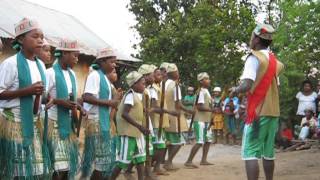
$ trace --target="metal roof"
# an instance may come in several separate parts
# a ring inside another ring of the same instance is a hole
[[[112,47],[108,44],[78,20],[72,16],[67,14],[32,3],[27,1],[21,0],[0,0],[0,37],[9,38],[14,38],[14,24],[18,22],[25,17],[35,19],[40,25],[45,34],[45,38],[54,46],[57,44],[60,38],[66,38],[75,40],[79,41],[81,49],[81,53],[96,56],[96,49]],[[140,60],[132,57],[122,52],[115,50],[119,60],[139,62]]]

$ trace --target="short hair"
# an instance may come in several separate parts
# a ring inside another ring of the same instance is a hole
[[[305,79],[302,83],[302,88],[307,84],[308,84],[312,87],[310,88],[313,88],[313,86],[312,82],[308,79],[306,81]]]
[[[265,47],[269,47],[271,45],[272,41],[273,40],[270,40],[264,39],[258,36],[257,36],[259,39],[261,44]]]

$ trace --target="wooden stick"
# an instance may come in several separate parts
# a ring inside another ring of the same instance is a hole
[[[33,114],[35,115],[39,113],[38,112],[40,104],[40,99],[41,95],[36,95],[34,102],[33,110]]]
[[[181,122],[180,115],[182,114],[180,114],[179,114],[177,118],[178,128],[178,132],[180,137],[181,135],[181,125],[180,120]],[[179,102],[179,91],[178,93],[179,89],[179,84],[180,83],[176,82],[176,89],[175,87],[177,101]],[[181,110],[179,109],[180,112],[181,113]]]
[[[162,111],[164,108],[165,92],[165,81],[162,81],[161,94],[160,107]],[[158,135],[158,139],[160,139],[161,138],[163,123],[164,114],[162,113],[161,112],[159,122]]]
[[[146,93],[145,95],[145,113],[146,129],[148,130],[150,129],[149,114],[148,112],[149,108],[149,97]],[[150,137],[148,133],[146,136],[146,168],[150,168],[151,166],[150,152],[149,149],[150,148],[149,145],[150,141],[149,137]]]

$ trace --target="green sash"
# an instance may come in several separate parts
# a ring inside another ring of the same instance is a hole
[[[32,142],[34,135],[34,128],[33,117],[34,119],[32,108],[34,104],[33,98],[32,94],[28,96],[20,97],[20,113],[22,125],[23,142],[24,146],[28,146],[33,143]],[[17,53],[17,65],[18,73],[19,85],[19,89],[25,88],[31,85],[32,81],[31,77],[30,70],[28,63],[24,55],[20,52]],[[41,76],[41,80],[42,80],[44,87],[46,83],[46,81],[45,74],[39,59],[35,59],[36,63]]]
[[[57,121],[59,134],[61,139],[63,140],[70,136],[71,131],[72,133],[71,124],[71,120],[70,109],[58,105],[57,108],[58,112],[57,113]],[[66,82],[60,65],[59,62],[58,62],[53,65],[54,72],[55,72],[56,92],[57,99],[61,99],[68,100],[69,98],[68,90]],[[73,97],[76,97],[77,94],[76,89],[76,83],[75,78],[70,69],[71,68],[68,68],[68,72],[71,80]]]
[[[104,140],[109,140],[110,136],[110,130],[109,132],[110,126],[110,120],[109,107],[105,106],[99,106],[99,118],[101,134]],[[100,78],[100,86],[99,95],[99,99],[104,100],[108,100],[110,92],[109,87],[105,78],[105,74],[100,69],[96,71],[98,71]]]

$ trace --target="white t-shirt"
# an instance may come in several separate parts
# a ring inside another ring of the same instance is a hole
[[[180,86],[178,86],[178,100],[177,97],[177,93],[174,93],[174,101],[181,100],[182,99]],[[174,80],[168,79],[165,83],[165,88],[166,92],[169,85],[170,84],[175,81],[172,81]]]
[[[54,99],[57,97],[56,90],[57,90],[56,88],[55,73],[53,68],[49,68],[46,72],[47,84],[47,92],[49,93],[50,97]],[[67,84],[68,94],[72,93],[72,84],[70,76],[68,70],[63,70],[62,68],[63,75]],[[53,105],[48,111],[48,117],[53,120],[57,120],[57,109],[56,105]],[[75,77],[76,85],[77,87],[77,80],[74,72],[71,69],[71,72],[74,76]]]
[[[200,93],[199,91],[199,96],[197,104],[204,104],[205,102],[205,95],[206,93],[211,100],[211,96],[208,89],[206,88],[201,88]]]
[[[317,93],[314,92],[308,96],[305,96],[302,92],[298,92],[296,96],[296,98],[297,98],[299,102],[298,106],[297,115],[303,115],[304,117],[305,113],[304,111],[307,109],[312,109],[314,113],[315,111],[316,113],[316,106],[315,102],[317,98]]]
[[[246,60],[242,76],[240,78],[241,80],[246,79],[250,79],[254,81],[256,80],[257,73],[259,68],[259,61],[256,56],[252,55],[250,55]],[[267,57],[269,57],[269,50],[265,49],[263,50],[259,50]]]
[[[93,95],[94,97],[99,98],[100,86],[100,76],[98,72],[99,71],[93,70],[88,76],[86,82],[84,93],[88,93]],[[88,118],[91,119],[98,119],[99,113],[99,106],[90,104],[88,103],[84,103],[84,108],[88,113]],[[111,100],[112,98],[112,87],[110,82],[107,77],[108,76],[104,76],[105,80],[106,80],[109,91],[109,95],[108,100]],[[111,111],[111,108],[109,108],[109,111]]]
[[[150,87],[146,88],[148,95],[150,99],[153,99],[157,101],[158,99],[158,95],[155,88],[153,87]]]
[[[5,60],[0,64],[0,93],[4,92],[5,91],[14,91],[19,89],[18,69],[17,66],[17,55],[13,55]],[[0,100],[0,109],[9,108],[11,108],[16,120],[20,122],[20,98],[14,98],[16,99],[6,100]],[[38,69],[36,61],[26,59],[30,69],[31,78],[33,84],[39,81],[42,81],[40,72]],[[44,71],[46,70],[45,66],[42,61],[39,61]],[[32,107],[29,109],[31,110],[34,108]]]
[[[132,89],[132,92],[128,93],[125,98],[124,103],[125,104],[129,105],[134,106],[134,100],[133,93],[138,96],[139,100],[143,101],[141,100],[143,100],[143,95],[142,93],[134,92]]]

